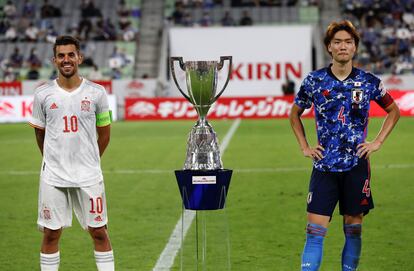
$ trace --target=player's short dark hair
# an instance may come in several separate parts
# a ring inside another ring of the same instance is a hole
[[[57,46],[66,45],[74,45],[76,48],[77,52],[80,52],[80,44],[79,40],[74,37],[67,35],[63,35],[57,37],[53,47],[54,56],[56,56],[56,48]]]
[[[336,33],[342,30],[347,31],[353,38],[357,49],[359,44],[360,36],[353,24],[348,20],[342,20],[344,21],[337,22],[335,21],[330,24],[327,29],[326,32],[324,39],[324,43],[327,50],[329,45],[333,38]]]

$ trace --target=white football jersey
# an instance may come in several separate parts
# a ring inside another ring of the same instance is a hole
[[[43,151],[43,160],[41,170],[41,179],[51,185],[61,187],[76,187],[89,186],[97,183],[103,180],[102,171],[101,172],[99,150],[97,142],[96,114],[109,111],[107,96],[105,89],[101,86],[83,78],[80,86],[75,90],[68,92],[59,87],[56,80],[50,82],[37,88],[35,92],[32,115],[30,122],[31,125],[38,128],[45,129],[45,137]]]

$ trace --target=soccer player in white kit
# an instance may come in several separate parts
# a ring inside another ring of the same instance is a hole
[[[107,230],[107,210],[102,171],[100,165],[100,158],[109,142],[111,117],[105,89],[101,86],[91,82],[79,76],[78,67],[82,62],[82,56],[80,52],[79,41],[71,36],[61,36],[56,39],[53,49],[54,53],[53,61],[59,72],[57,79],[43,85],[36,89],[33,105],[33,113],[29,124],[34,127],[37,142],[43,157],[40,176],[38,216],[37,224],[43,233],[40,257],[41,271],[59,270],[60,257],[58,244],[63,228],[72,226],[72,208],[82,227],[90,233],[94,243],[96,265],[99,271],[105,271],[114,270],[114,260],[113,253]]]

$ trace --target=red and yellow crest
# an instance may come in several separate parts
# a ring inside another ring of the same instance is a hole
[[[90,101],[88,100],[82,100],[81,103],[81,111],[85,111],[89,112],[90,110]]]

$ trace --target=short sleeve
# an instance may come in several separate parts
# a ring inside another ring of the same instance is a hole
[[[112,121],[111,111],[110,111],[108,103],[108,98],[105,90],[103,88],[99,95],[97,102],[96,109],[96,126],[99,127],[103,127],[109,125]]]
[[[375,101],[379,106],[385,109],[386,108],[391,104],[392,104],[393,100],[392,96],[389,94],[382,80],[380,80],[378,85],[373,91],[371,99]]]
[[[306,77],[302,83],[298,92],[295,98],[295,104],[304,109],[307,109],[311,107],[312,105],[312,93],[309,80],[310,81],[308,77]]]
[[[102,91],[101,91],[97,100],[96,110],[96,114],[102,113],[105,112],[109,112],[109,108],[108,99],[106,92],[106,90],[102,88]]]
[[[46,113],[43,106],[41,97],[40,97],[39,93],[35,93],[34,98],[33,104],[32,115],[30,119],[29,120],[29,124],[34,127],[44,129],[46,125]]]

